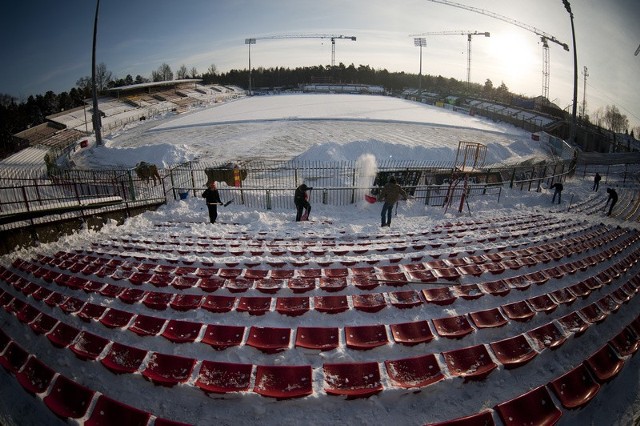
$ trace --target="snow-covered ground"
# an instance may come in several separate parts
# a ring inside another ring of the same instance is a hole
[[[477,413],[546,383],[579,364],[640,314],[640,306],[635,298],[580,335],[564,329],[568,340],[557,349],[536,349],[536,357],[525,365],[509,370],[501,364],[482,381],[465,381],[450,374],[442,353],[522,334],[594,302],[639,272],[636,264],[612,284],[547,313],[539,311],[529,322],[510,321],[502,327],[479,329],[459,340],[436,335],[432,341],[412,346],[391,343],[369,350],[347,349],[342,332],[339,348],[328,351],[307,350],[293,345],[277,354],[266,354],[246,344],[217,351],[196,339],[196,343],[173,343],[160,336],[140,337],[123,328],[110,329],[97,322],[86,323],[56,307],[47,306],[1,282],[0,289],[37,306],[55,318],[108,339],[152,351],[203,360],[259,365],[310,365],[313,369],[313,393],[303,398],[279,401],[250,392],[208,396],[194,385],[199,363],[188,383],[169,388],[154,385],[136,374],[113,375],[97,361],[79,361],[70,350],[55,347],[5,310],[0,310],[0,329],[56,371],[103,394],[163,418],[201,425],[296,425],[300,424],[419,425]],[[86,231],[34,249],[22,250],[0,259],[6,268],[17,258],[28,260],[74,250],[103,257],[134,256],[127,259],[136,264],[142,256],[161,264],[174,260],[203,268],[209,264],[224,268],[235,263],[242,269],[274,269],[269,263],[285,262],[285,269],[340,267],[342,262],[352,262],[353,267],[375,266],[378,275],[384,266],[398,265],[408,273],[408,266],[430,261],[495,253],[564,242],[598,229],[615,234],[622,225],[625,238],[634,235],[638,225],[603,216],[604,186],[594,195],[589,178],[567,180],[561,206],[551,205],[550,191],[526,192],[505,189],[500,197],[472,198],[463,214],[414,201],[402,202],[390,228],[379,228],[380,205],[361,202],[343,207],[314,204],[311,223],[294,223],[291,210],[248,211],[236,203],[219,210],[220,225],[208,225],[205,205],[197,197],[173,202],[155,211],[131,219],[121,226],[110,224],[98,232]],[[507,162],[546,154],[526,133],[509,126],[396,99],[341,95],[294,95],[246,99],[132,128],[110,137],[106,146],[89,148],[73,158],[76,164],[97,167],[130,166],[141,160],[167,165],[191,158],[211,157],[217,161],[254,158],[354,160],[367,153],[379,158],[453,160],[459,139],[487,143],[492,161]],[[614,258],[587,269],[501,296],[486,294],[472,301],[461,298],[446,306],[429,303],[403,310],[390,305],[374,313],[353,309],[331,315],[313,309],[295,318],[275,312],[273,305],[265,315],[254,316],[244,312],[212,313],[203,309],[154,311],[139,303],[131,305],[99,293],[74,290],[40,280],[25,272],[19,273],[47,288],[105,306],[164,318],[212,324],[289,328],[311,327],[339,327],[379,324],[390,325],[467,314],[542,295],[580,282],[639,249],[637,241]],[[594,399],[583,409],[563,410],[560,425],[630,425],[638,415],[640,382],[637,356],[627,358],[622,371],[612,381],[603,384]],[[377,361],[381,367],[384,391],[365,399],[348,400],[327,394],[323,388],[323,364]],[[6,425],[36,425],[61,423],[41,401],[43,395],[32,397],[5,371],[0,369],[0,423]],[[444,380],[418,389],[403,389],[392,384],[382,363],[433,353],[445,374]],[[299,295],[284,287],[275,294],[265,294],[254,288],[236,295],[223,287],[215,295],[286,297],[382,293],[388,300],[390,292],[438,287],[417,283],[396,287],[382,283],[370,291],[355,287],[350,274],[348,287],[334,293],[317,288]],[[465,275],[461,284],[478,284],[553,267],[597,253],[620,242],[616,240],[586,252],[498,274]],[[589,215],[567,212],[570,203],[591,202],[600,206]],[[333,242],[346,253],[312,254],[312,249],[327,249],[325,242]],[[202,242],[222,243],[222,254],[196,248]],[[268,245],[286,246],[284,255],[269,255]],[[126,287],[127,280],[93,279]],[[262,244],[263,255],[251,253],[252,244]],[[523,232],[520,223],[534,222],[529,232]],[[199,289],[180,290],[190,294],[203,294]],[[497,425],[503,424],[495,411],[492,416]],[[147,283],[140,289],[159,290]]]

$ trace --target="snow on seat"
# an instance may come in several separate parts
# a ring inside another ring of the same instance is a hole
[[[354,309],[362,311],[367,312],[377,312],[386,307],[386,301],[382,293],[372,293],[368,294],[355,294],[351,297]]]
[[[32,355],[27,361],[21,371],[16,373],[16,379],[26,391],[33,395],[45,392],[49,387],[55,374],[55,371],[48,367],[37,358]]]
[[[472,300],[476,299],[480,297],[484,294],[481,289],[477,284],[467,284],[463,285],[457,285],[452,287],[453,294],[457,297],[467,300]]]
[[[553,301],[549,295],[545,294],[541,294],[541,295],[533,297],[527,299],[528,302],[533,308],[536,312],[540,312],[549,313],[555,310],[558,305]]]
[[[529,391],[510,400],[497,404],[495,408],[504,424],[507,425],[551,425],[556,424],[562,415],[562,412],[554,403],[549,392],[545,386],[540,386]]]
[[[508,323],[508,320],[502,315],[501,311],[497,308],[490,309],[478,311],[469,313],[469,316],[477,328],[487,328],[500,327]]]
[[[339,336],[340,332],[337,327],[298,327],[296,331],[295,347],[325,351],[333,350],[339,347]]]
[[[319,288],[325,291],[330,292],[337,292],[342,290],[346,288],[347,284],[346,278],[342,277],[319,277]]]
[[[177,311],[187,311],[199,308],[203,298],[201,295],[185,294],[177,294],[170,303],[169,306],[173,309]]]
[[[325,277],[332,278],[344,278],[348,276],[349,272],[350,271],[346,268],[325,268],[323,269],[324,275]]]
[[[236,302],[236,298],[232,296],[207,295],[200,306],[207,311],[218,313],[228,312],[232,310]]]
[[[320,312],[332,314],[343,312],[349,309],[349,307],[346,295],[334,295],[330,296],[314,296],[313,300],[315,309]]]
[[[287,285],[290,290],[295,293],[301,293],[313,290],[316,286],[315,278],[307,278],[299,277],[297,278],[292,278],[288,279]]]
[[[244,392],[249,390],[253,366],[252,364],[247,364],[220,362],[204,360],[201,365],[200,370],[195,380],[194,384],[199,388],[206,393],[218,393],[220,394],[234,392]]]
[[[404,309],[415,307],[420,305],[424,303],[419,294],[416,290],[407,290],[403,291],[397,291],[389,292],[388,295],[391,305],[397,308]]]
[[[59,322],[46,336],[51,343],[55,346],[60,348],[64,348],[70,345],[78,335],[80,332],[80,330],[65,323]]]
[[[177,384],[186,382],[191,376],[196,360],[192,358],[185,357],[168,354],[164,354],[155,352],[151,354],[146,367],[141,373],[144,377],[152,382],[156,385],[171,387]]]
[[[146,350],[141,349],[114,342],[105,356],[100,361],[103,365],[111,371],[117,374],[132,373],[136,372],[140,367],[147,354]]]
[[[439,305],[447,305],[451,304],[456,301],[457,297],[452,289],[448,287],[439,287],[435,288],[430,288],[422,289],[422,294],[427,302]]]
[[[633,332],[631,328],[627,326],[624,328],[608,342],[617,351],[619,355],[624,357],[635,354],[638,349],[640,345],[640,337]]]
[[[136,288],[127,288],[118,294],[117,298],[123,302],[129,304],[133,304],[138,302],[142,300],[146,295],[146,291]]]
[[[245,270],[243,277],[247,279],[256,280],[266,278],[269,273],[269,270],[265,270],[255,269],[252,268],[250,269]]]
[[[29,353],[21,346],[12,340],[11,342],[9,342],[2,355],[0,355],[0,364],[9,372],[17,372],[25,363],[29,355]]]
[[[533,341],[537,346],[535,349],[539,351],[547,348],[550,349],[555,349],[562,345],[567,339],[567,338],[557,326],[554,322],[550,322],[541,326],[531,330],[526,333]]]
[[[223,278],[236,278],[240,276],[242,272],[242,269],[234,268],[220,268],[217,275]]]
[[[99,320],[102,324],[109,328],[121,328],[126,326],[130,321],[134,314],[133,313],[120,310],[113,308],[109,308],[105,313]]]
[[[75,419],[83,417],[86,414],[95,393],[94,391],[73,381],[60,374],[55,380],[51,390],[42,400],[52,412],[64,419],[70,418]]]
[[[255,281],[255,288],[259,291],[263,293],[272,294],[277,293],[284,285],[284,279],[262,278]]]
[[[142,300],[142,303],[147,307],[151,309],[158,310],[166,310],[168,307],[174,294],[170,293],[152,291],[148,291]]]
[[[310,304],[308,297],[278,297],[276,300],[276,305],[275,309],[278,313],[289,316],[298,316],[304,314],[309,311]]]
[[[94,407],[89,417],[84,423],[85,426],[125,425],[131,426],[146,426],[151,417],[151,414],[142,410],[138,409],[115,400],[104,395],[100,395],[97,399]]]
[[[363,350],[367,350],[386,345],[389,343],[385,326],[381,324],[377,324],[373,325],[353,326],[346,326],[344,329],[346,346],[352,349]]]
[[[574,333],[575,336],[579,336],[587,330],[591,324],[583,319],[578,313],[574,311],[560,318],[558,318],[558,322],[569,332]]]
[[[553,300],[560,304],[570,306],[577,298],[569,289],[565,288],[560,288],[549,293]]]
[[[68,297],[64,302],[59,305],[59,307],[64,313],[69,314],[74,313],[80,311],[86,302],[83,300],[73,297]]]
[[[254,286],[255,282],[254,280],[248,280],[243,278],[239,278],[229,278],[225,284],[225,288],[230,292],[235,293],[245,292]]]
[[[134,272],[128,279],[132,284],[137,285],[141,285],[149,282],[153,275],[153,274],[149,273],[139,272]]]
[[[464,314],[458,316],[453,316],[438,318],[432,320],[437,334],[442,337],[458,339],[463,337],[475,331]]]
[[[287,328],[271,327],[262,327],[252,326],[249,331],[248,337],[246,343],[247,345],[255,348],[265,353],[276,353],[288,349],[290,342],[291,329]]]
[[[168,273],[154,273],[147,282],[149,283],[156,287],[161,288],[169,286],[172,280],[172,276]]]
[[[503,296],[509,293],[511,289],[507,283],[503,280],[498,280],[496,281],[492,281],[479,284],[484,291],[489,294],[496,296]]]
[[[410,358],[394,360],[386,360],[384,364],[388,375],[394,385],[403,388],[421,388],[440,381],[444,379],[445,377],[440,367],[434,354],[428,354]]]
[[[459,349],[443,352],[442,355],[447,365],[449,372],[454,376],[462,377],[465,381],[470,380],[482,380],[495,369],[497,368],[497,364],[493,361],[484,345],[476,345]]]
[[[217,350],[223,350],[233,346],[237,346],[241,344],[244,336],[245,326],[219,325],[209,324],[206,328],[201,342],[208,345]]]
[[[20,311],[16,312],[16,318],[21,322],[25,324],[29,324],[31,322],[40,314],[41,311],[29,304],[26,304]]]
[[[124,288],[116,285],[111,284],[107,284],[98,292],[103,296],[110,298],[116,298],[118,294],[124,290]]]
[[[294,276],[294,272],[296,271],[289,269],[272,269],[271,272],[270,277],[273,279],[286,279],[293,278]],[[308,275],[303,275],[302,272],[305,271],[309,271],[307,270],[300,270],[301,276],[305,277]],[[321,270],[316,270],[319,271]]]
[[[429,423],[424,426],[495,426],[495,422],[493,419],[493,415],[491,410],[487,410],[478,413],[441,422],[433,423]]]
[[[265,297],[253,296],[251,297],[240,297],[236,311],[239,312],[246,312],[252,315],[257,315],[255,316],[263,315],[270,310],[271,306],[271,297]]]
[[[166,323],[165,319],[157,317],[140,314],[138,314],[131,325],[129,325],[128,329],[133,332],[141,336],[153,336],[158,335]]]
[[[161,335],[171,342],[178,343],[194,342],[199,335],[202,325],[201,323],[171,319],[167,322],[167,326]]]
[[[280,399],[298,398],[310,395],[313,391],[312,386],[312,368],[310,365],[290,366],[273,366],[257,365],[256,372],[255,385],[253,391],[263,396]]]
[[[535,313],[527,302],[523,300],[523,301],[506,304],[502,305],[501,307],[509,319],[522,322],[530,320],[535,314]]]
[[[524,365],[537,356],[538,353],[531,347],[524,335],[518,335],[498,341],[492,342],[491,341],[490,346],[496,358],[505,368],[509,369],[518,367]]]
[[[107,339],[89,332],[87,331],[82,331],[76,340],[69,348],[80,360],[96,360],[110,341]]]
[[[592,377],[584,363],[583,363],[550,382],[549,386],[565,408],[572,409],[581,408],[594,398],[600,389],[600,384]]]
[[[599,382],[604,383],[614,378],[623,368],[625,360],[619,357],[611,345],[607,343],[585,360],[585,363],[589,368]]]
[[[417,344],[430,342],[434,337],[427,320],[421,320],[419,321],[407,322],[403,323],[391,324],[390,328],[393,339],[396,343],[408,346],[418,345]]]
[[[376,394],[383,390],[380,375],[379,365],[375,362],[364,362],[360,363],[349,363],[329,364],[325,363],[323,366],[324,380],[324,389],[327,394],[332,395],[346,396],[348,399],[361,398],[365,398]]]
[[[196,277],[176,276],[170,283],[170,286],[176,289],[181,290],[197,287],[200,279]]]

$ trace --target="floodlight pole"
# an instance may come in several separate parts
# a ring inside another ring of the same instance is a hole
[[[422,48],[427,45],[426,44],[426,39],[422,37],[418,38],[414,38],[414,45],[420,48],[420,58],[419,79],[419,91],[418,93],[421,98],[421,92],[422,70]]]
[[[97,29],[98,19],[100,0],[97,0],[96,10],[95,14],[93,36],[92,61],[92,88],[93,110],[93,114],[92,118],[96,141],[96,145],[102,145],[101,126],[101,119],[98,104],[97,92],[96,75],[96,49]]]
[[[570,4],[568,0],[562,0],[565,7],[570,16],[572,32],[573,42],[574,64],[574,76],[572,118],[569,139],[570,143],[575,143],[576,133],[577,102],[578,76],[577,56],[576,45],[575,29],[574,24],[574,16],[572,12]]]
[[[249,95],[253,94],[252,93],[252,85],[251,72],[252,74],[251,67],[251,58],[250,54],[251,50],[251,46],[252,44],[256,44],[256,39],[254,38],[247,38],[244,43],[248,45],[248,56],[249,76]]]

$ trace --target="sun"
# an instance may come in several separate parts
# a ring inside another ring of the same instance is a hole
[[[502,80],[514,85],[526,75],[530,74],[532,70],[536,71],[541,70],[541,66],[542,46],[540,41],[536,42],[535,38],[517,31],[492,33],[488,54],[492,63],[492,68],[496,75],[500,75]]]

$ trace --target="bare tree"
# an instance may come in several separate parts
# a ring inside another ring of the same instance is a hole
[[[103,92],[104,90],[108,88],[109,84],[112,80],[112,72],[108,70],[106,65],[103,63],[99,63],[96,68],[96,85],[99,92]]]
[[[211,75],[215,75],[217,72],[217,68],[215,64],[211,64],[208,69],[207,72]]]
[[[154,82],[163,81],[168,81],[173,80],[173,73],[170,66],[164,62],[157,70],[152,72],[152,79]]]
[[[191,74],[191,78],[197,78],[198,74],[197,69],[194,67],[192,67],[190,73]]]
[[[185,79],[188,77],[188,73],[187,68],[184,64],[180,66],[176,73],[176,79]]]
[[[611,106],[607,105],[605,109],[604,117],[604,121],[608,128],[612,131],[617,133],[621,133],[627,130],[629,126],[629,122],[627,117],[620,113],[619,109],[614,105]]]

